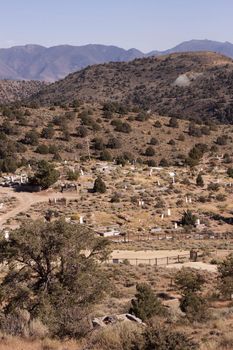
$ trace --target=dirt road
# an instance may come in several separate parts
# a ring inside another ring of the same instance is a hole
[[[12,209],[1,215],[0,216],[0,229],[1,229],[8,219],[14,218],[16,216],[20,213],[23,212],[27,212],[30,208],[33,205],[37,203],[47,202],[50,199],[56,199],[65,198],[69,200],[76,199],[78,195],[77,194],[76,192],[68,193],[63,193],[55,192],[50,190],[37,193],[17,192],[13,191],[15,190],[11,188],[1,188],[0,191],[1,194],[8,195],[11,197],[15,197],[17,200],[16,206]]]

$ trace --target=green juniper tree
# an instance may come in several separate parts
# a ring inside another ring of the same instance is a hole
[[[102,177],[98,176],[95,181],[94,184],[93,188],[93,192],[98,193],[105,193],[106,191],[106,186],[104,182],[101,178]]]
[[[0,240],[0,262],[8,266],[8,270],[0,284],[0,299],[2,307],[1,313],[6,316],[20,310],[26,310],[30,315],[30,319],[38,319],[48,327],[52,335],[77,337],[82,329],[81,324],[89,313],[93,304],[98,301],[103,294],[106,282],[103,271],[98,261],[103,261],[107,256],[108,252],[106,240],[95,237],[91,231],[81,225],[75,225],[69,224],[62,220],[50,223],[39,221],[26,223],[16,230],[11,232],[9,240]]]
[[[199,173],[196,179],[196,185],[199,187],[204,187],[204,181],[202,175]]]
[[[136,288],[137,292],[134,299],[131,302],[131,307],[129,311],[132,314],[140,318],[144,321],[147,319],[152,317],[152,316],[165,313],[165,310],[161,303],[151,288],[148,284],[137,284]]]
[[[200,294],[202,287],[205,282],[205,280],[201,274],[197,272],[194,272],[188,268],[184,268],[176,274],[175,281],[176,284],[181,293],[180,307],[182,311],[186,313],[187,318],[191,321],[198,321],[200,322],[206,320],[208,314],[207,311],[207,305],[206,301],[202,295]]]
[[[33,185],[41,186],[42,189],[46,189],[56,183],[59,178],[59,172],[54,168],[53,164],[50,163],[44,160],[43,160],[38,163],[38,167],[37,171],[34,176],[30,179],[30,183]]]

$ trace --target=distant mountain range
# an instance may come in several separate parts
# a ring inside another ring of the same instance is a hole
[[[144,53],[136,49],[125,50],[116,46],[94,45],[77,46],[63,45],[48,48],[37,45],[33,45],[17,46],[5,49],[0,49],[0,79],[21,80],[38,80],[52,82],[63,78],[69,74],[82,69],[90,65],[105,63],[112,61],[115,62],[130,61],[136,58],[142,58],[152,56],[158,56],[173,53],[203,51],[210,51],[219,53],[229,57],[233,58],[233,44],[227,42],[223,43],[209,40],[193,40],[184,42],[173,48],[165,51],[153,51],[148,53]]]

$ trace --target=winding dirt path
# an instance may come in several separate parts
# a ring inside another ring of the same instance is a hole
[[[58,199],[65,198],[69,200],[76,199],[78,195],[76,192],[71,192],[63,193],[51,191],[51,190],[47,191],[43,191],[38,193],[16,192],[11,188],[2,188],[1,187],[0,192],[2,194],[8,195],[17,199],[17,203],[16,206],[0,216],[0,228],[8,221],[6,220],[13,218],[22,212],[27,212],[33,204],[40,203],[46,202],[50,199]]]

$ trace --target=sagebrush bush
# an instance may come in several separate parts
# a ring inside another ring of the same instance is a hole
[[[134,344],[142,342],[142,338],[141,334],[143,329],[142,327],[134,323],[130,322],[123,322],[117,324],[113,326],[109,326],[105,328],[102,328],[94,332],[93,336],[91,340],[91,349],[100,350],[133,350]]]
[[[194,350],[198,349],[198,345],[189,337],[185,334],[179,331],[175,331],[167,326],[158,322],[158,319],[153,324],[146,328],[143,334],[143,339],[140,343],[136,343],[132,350]]]

